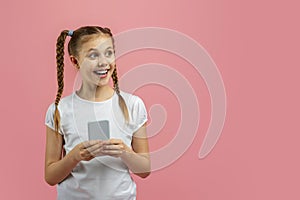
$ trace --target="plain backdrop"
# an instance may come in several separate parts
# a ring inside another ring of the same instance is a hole
[[[194,86],[201,111],[201,118],[197,134],[193,142],[179,159],[162,169],[155,171],[146,180],[135,177],[138,187],[138,199],[146,200],[159,199],[250,200],[271,199],[276,200],[300,198],[299,187],[300,174],[299,147],[300,136],[299,119],[300,106],[299,83],[299,48],[300,44],[299,13],[299,2],[294,0],[281,1],[259,0],[249,1],[227,0],[154,0],[148,1],[132,0],[123,1],[69,0],[37,1],[33,0],[23,1],[10,0],[1,2],[0,14],[1,66],[1,102],[0,106],[1,120],[1,138],[0,193],[1,199],[55,199],[56,195],[55,187],[48,186],[43,179],[45,143],[45,131],[44,118],[47,106],[55,100],[56,88],[55,42],[60,31],[66,29],[75,29],[84,25],[96,25],[110,27],[115,34],[136,28],[151,27],[161,27],[175,30],[189,36],[204,47],[217,65],[224,82],[227,98],[227,115],[222,135],[211,153],[203,159],[198,158],[199,150],[208,127],[211,112],[209,95],[203,80],[188,63],[179,57],[165,52],[149,50],[133,52],[120,58],[117,62],[120,77],[129,70],[139,65],[152,62],[165,64],[179,71]],[[159,133],[149,139],[151,151],[161,148],[173,138],[180,121],[178,104],[174,94],[166,89],[154,84],[137,89],[136,94],[142,97],[148,110],[154,103],[163,105],[168,115],[165,125]],[[76,72],[66,57],[65,96],[73,91]]]

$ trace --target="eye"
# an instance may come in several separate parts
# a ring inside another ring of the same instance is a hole
[[[105,56],[107,57],[111,57],[113,55],[113,51],[111,50],[109,50],[105,52]]]
[[[91,59],[95,59],[100,55],[97,53],[91,53],[87,56]]]

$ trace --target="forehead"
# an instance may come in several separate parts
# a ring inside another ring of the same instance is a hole
[[[114,48],[113,47],[113,42],[111,37],[107,35],[99,34],[92,36],[88,36],[85,38],[83,38],[81,46],[81,51],[86,52],[90,50],[91,49],[96,49],[100,51],[103,51],[110,47]]]

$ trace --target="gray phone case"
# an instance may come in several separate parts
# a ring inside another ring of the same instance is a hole
[[[88,125],[88,132],[89,140],[108,140],[110,137],[109,125],[109,121],[107,120],[100,120],[102,121],[89,122]]]

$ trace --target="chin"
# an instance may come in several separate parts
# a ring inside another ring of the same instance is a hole
[[[97,86],[104,86],[109,85],[109,79],[111,78],[106,77],[105,80],[100,80],[97,84]]]
[[[95,85],[100,86],[104,86],[109,85],[109,81],[100,81]]]

